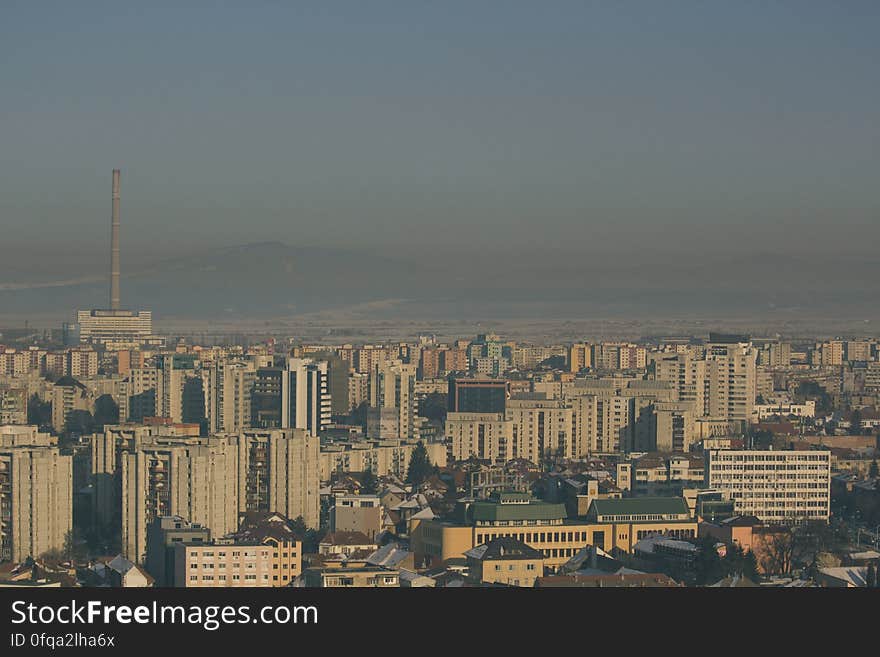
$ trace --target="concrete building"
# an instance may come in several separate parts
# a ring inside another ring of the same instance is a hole
[[[314,361],[304,358],[288,358],[281,367],[262,367],[257,369],[251,401],[251,426],[265,428],[302,429],[316,437],[330,422],[332,401],[330,395],[329,366],[326,361]]]
[[[757,349],[742,338],[727,338],[717,335],[717,341],[708,343],[704,358],[696,358],[688,354],[660,355],[654,361],[654,380],[670,383],[675,392],[673,401],[693,403],[695,417],[707,417],[716,419],[748,421],[751,417],[756,395]]]
[[[319,440],[302,429],[249,430],[228,438],[237,444],[238,456],[237,466],[238,498],[238,511],[243,512],[276,512],[293,519],[302,516],[307,527],[318,528],[320,503],[319,494]]]
[[[330,532],[358,532],[372,540],[383,530],[383,517],[385,513],[378,495],[349,495],[341,494],[335,496],[330,512]]]
[[[588,343],[572,344],[569,349],[569,353],[567,361],[569,371],[576,373],[584,369],[591,369],[593,366],[593,346]]]
[[[27,387],[16,387],[6,384],[0,384],[0,426],[5,425],[23,425],[27,424],[27,416],[28,392]]]
[[[302,573],[302,540],[293,530],[290,520],[281,514],[271,513],[246,514],[238,531],[207,543],[182,541],[174,544],[174,586],[184,588],[271,587],[287,586]]]
[[[136,348],[145,345],[159,345],[162,341],[153,335],[151,311],[113,310],[92,309],[77,311],[76,318],[81,343],[99,346],[106,349]]]
[[[370,471],[377,476],[393,475],[403,479],[406,475],[409,463],[416,441],[387,440],[354,440],[350,441],[337,441],[322,445],[320,449],[320,479],[327,482],[334,472],[363,472]],[[446,444],[439,442],[425,442],[424,444],[432,463],[442,467],[447,463]]]
[[[146,555],[147,527],[161,516],[181,516],[195,523],[209,527],[213,533],[221,536],[237,529],[238,497],[238,463],[236,446],[222,439],[184,439],[179,442],[167,444],[156,442],[138,445],[130,452],[126,451],[121,454],[121,497],[122,555],[137,563],[143,563]]]
[[[635,496],[683,496],[686,490],[702,486],[705,479],[705,460],[702,455],[651,453],[638,456],[634,454],[631,459],[617,463],[616,485],[622,490],[628,491]]]
[[[389,361],[375,367],[371,372],[370,387],[370,409],[385,409],[379,411],[380,419],[380,434],[371,433],[368,426],[367,437],[372,438],[398,438],[402,440],[417,440],[419,436],[417,417],[417,401],[415,393],[415,385],[417,378],[417,364],[405,364],[399,361]],[[397,417],[397,435],[393,435],[390,421],[393,413],[388,409],[392,409]]]
[[[0,447],[0,560],[21,561],[30,556],[35,558],[50,550],[63,548],[66,534],[72,529],[73,457],[61,455],[57,447],[45,444],[44,435],[33,431],[31,435],[35,444],[29,445],[24,433],[19,432],[4,434]]]
[[[191,544],[206,544],[210,542],[210,530],[197,523],[192,523],[179,516],[163,516],[155,519],[148,525],[147,534],[147,549],[145,563],[145,568],[154,579],[157,587],[170,587],[175,585],[175,547],[178,543]]]
[[[71,412],[79,410],[91,412],[94,402],[94,397],[86,386],[79,381],[69,376],[64,376],[56,381],[53,386],[51,396],[53,429],[60,434],[64,429],[66,421]]]
[[[655,421],[654,440],[652,445],[648,446],[649,450],[688,453],[694,443],[699,442],[692,403],[686,402],[655,402],[654,407]]]
[[[257,369],[252,361],[228,361],[224,359],[218,359],[209,367],[203,367],[201,371],[205,404],[205,414],[209,433],[220,433],[237,432],[251,425],[251,396]]]
[[[398,570],[391,570],[377,566],[370,566],[366,565],[359,567],[331,568],[309,568],[304,571],[302,579],[302,586],[312,588],[396,588],[400,586],[400,576]]]
[[[729,492],[738,514],[755,516],[764,522],[795,523],[807,520],[828,520],[830,512],[830,474],[831,452],[827,450],[793,451],[759,450],[713,450],[707,450],[706,484],[711,488]]]
[[[532,397],[520,396],[510,400],[507,405],[506,418],[512,423],[509,458],[524,458],[539,464],[545,459],[552,457],[575,458],[579,456],[573,433],[573,411],[563,400],[550,400],[536,395]]]
[[[472,456],[481,459],[495,461],[507,461],[512,454],[513,421],[506,419],[503,413],[447,412],[445,430],[447,445],[447,460],[452,461],[466,460]]]

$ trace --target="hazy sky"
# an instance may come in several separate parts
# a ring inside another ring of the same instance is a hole
[[[102,252],[109,238],[110,169],[122,167],[123,248],[127,261],[196,248],[275,240],[297,245],[363,247],[380,251],[413,244],[428,258],[480,249],[497,252],[668,253],[698,242],[714,250],[873,252],[880,237],[880,2],[755,1],[445,2],[49,2],[4,0],[0,10],[0,255],[9,262],[32,257],[35,242],[44,256]]]

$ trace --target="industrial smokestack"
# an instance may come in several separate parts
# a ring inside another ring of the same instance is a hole
[[[111,279],[110,306],[112,310],[119,310],[120,306],[120,263],[119,240],[119,230],[120,222],[119,215],[120,193],[120,169],[113,169],[112,174],[112,219],[111,242]]]

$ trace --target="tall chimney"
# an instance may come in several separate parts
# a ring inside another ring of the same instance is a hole
[[[119,310],[120,306],[120,263],[119,240],[119,228],[120,224],[119,215],[120,193],[120,169],[113,169],[112,174],[112,219],[111,242],[111,277],[110,306],[112,310]]]

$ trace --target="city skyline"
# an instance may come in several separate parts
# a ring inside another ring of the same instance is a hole
[[[186,649],[175,633],[239,625],[249,647],[288,648],[348,635],[363,649],[379,637],[417,651],[428,636],[472,640],[449,624],[486,624],[478,639],[571,634],[587,640],[609,633],[606,616],[629,617],[608,595],[617,588],[880,588],[880,165],[879,4],[858,0],[839,5],[816,0],[724,3],[687,0],[371,2],[33,2],[11,0],[0,13],[0,426],[0,590],[14,595],[11,647],[107,646],[152,623],[142,647]],[[599,588],[588,609],[561,600],[548,606],[470,602],[432,616],[429,602],[392,607],[346,595],[347,608],[329,606],[318,588]],[[681,621],[718,630],[727,610],[714,604],[707,623],[687,607],[666,605],[678,619],[657,632],[641,617],[623,628],[656,638]],[[317,623],[318,607],[335,625],[315,637],[293,636],[289,625]],[[70,617],[50,597],[23,593],[68,588]],[[63,634],[52,625],[93,625],[93,629]],[[486,626],[493,612],[514,630]],[[420,642],[403,642],[400,627],[416,631]]]

